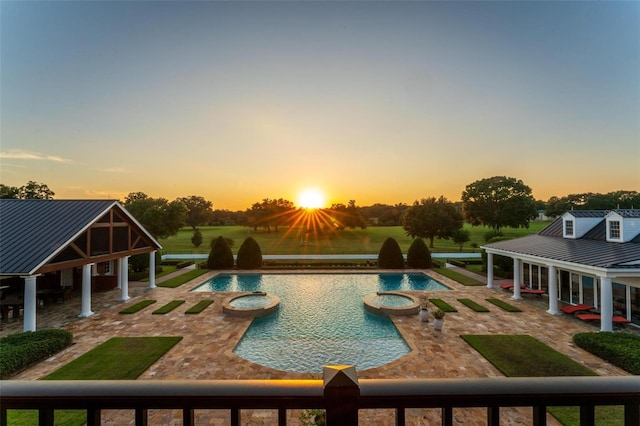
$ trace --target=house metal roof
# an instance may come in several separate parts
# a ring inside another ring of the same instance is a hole
[[[633,268],[640,269],[638,265],[632,266],[628,264],[635,262],[640,262],[640,235],[627,243],[606,242],[606,225],[604,220],[598,223],[581,238],[575,239],[563,238],[562,221],[561,216],[538,233],[524,237],[505,241],[500,241],[483,245],[485,248],[565,262],[603,268]],[[605,217],[603,216],[591,215],[582,217]]]
[[[0,274],[9,275],[28,275],[33,273],[40,265],[69,244],[73,238],[86,229],[114,207],[123,212],[146,233],[159,248],[160,246],[135,220],[117,201],[111,200],[6,200],[2,199],[0,203]]]

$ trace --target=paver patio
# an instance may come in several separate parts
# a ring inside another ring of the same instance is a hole
[[[35,380],[40,378],[112,337],[175,335],[183,336],[183,340],[140,376],[139,380],[168,379],[319,379],[322,375],[279,371],[254,364],[235,355],[233,349],[250,324],[250,319],[225,316],[222,312],[222,302],[228,294],[206,293],[190,293],[191,289],[215,275],[211,272],[175,289],[161,287],[149,290],[146,283],[130,283],[130,301],[119,302],[119,290],[94,295],[92,306],[95,315],[79,320],[80,298],[76,296],[67,302],[39,308],[37,328],[63,327],[74,333],[74,345],[14,377],[21,380]],[[426,272],[451,287],[452,291],[426,292],[429,297],[438,297],[457,308],[459,312],[447,314],[443,331],[435,331],[432,324],[419,322],[418,315],[394,318],[394,322],[413,351],[399,360],[380,367],[358,372],[359,378],[475,378],[503,376],[493,366],[460,338],[460,334],[528,334],[604,376],[629,374],[584,351],[572,343],[574,333],[599,330],[568,315],[552,316],[546,313],[547,299],[528,295],[522,300],[512,300],[509,293],[501,289],[488,289],[484,287],[466,287],[431,271]],[[243,424],[254,425],[277,424],[277,411],[247,411],[242,412]],[[466,425],[486,425],[485,409],[454,410],[455,422]],[[439,423],[439,410],[408,410],[407,425],[425,425]],[[501,409],[503,425],[531,424],[531,409]],[[361,413],[361,425],[391,425],[393,412],[382,410]],[[149,424],[181,424],[181,412],[165,410],[151,412]],[[196,415],[197,424],[228,425],[227,412],[203,412]],[[103,414],[104,423],[118,425],[133,423],[131,412],[111,411]],[[118,311],[143,299],[156,299],[157,303],[133,315],[121,315]],[[152,310],[176,299],[183,299],[187,302],[166,315],[151,315]],[[463,297],[472,299],[488,307],[491,313],[476,313],[456,300]],[[196,316],[183,313],[203,298],[211,298],[216,302]],[[489,297],[503,300],[523,310],[519,313],[509,313],[485,301]],[[1,335],[22,331],[22,323],[18,321],[2,324]],[[291,424],[296,424],[298,413],[289,413]],[[425,292],[407,292],[423,296]],[[549,424],[558,424],[550,418]]]

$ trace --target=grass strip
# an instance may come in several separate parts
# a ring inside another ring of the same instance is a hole
[[[531,336],[525,335],[462,335],[461,337],[507,377],[538,377],[561,376],[593,376],[598,375],[588,368],[551,348]],[[623,423],[624,409],[620,406],[598,406],[596,410],[596,423],[600,426],[615,426]],[[566,407],[548,407],[548,411],[565,426],[579,426],[579,407]]]
[[[433,270],[438,273],[451,279],[463,285],[468,286],[482,286],[486,285],[486,284],[471,277],[466,276],[451,269],[443,268],[434,268]]]
[[[193,269],[179,275],[157,284],[158,287],[163,287],[174,288],[178,287],[210,271],[207,269]]]
[[[508,312],[522,312],[522,310],[499,299],[493,298],[487,298],[486,300],[490,303],[494,304],[495,305]]]
[[[139,302],[124,309],[119,312],[121,314],[132,314],[140,311],[145,308],[154,303],[156,303],[156,300],[144,300],[140,302]]]
[[[462,298],[461,299],[457,299],[458,301],[466,306],[476,312],[490,312],[489,309],[481,305],[470,299]]]
[[[430,302],[440,309],[445,313],[458,312],[457,309],[441,299],[435,298],[431,299],[429,299]]]
[[[185,301],[183,300],[174,300],[157,309],[152,312],[152,314],[161,315],[166,314],[172,311],[178,307],[179,306],[185,303]]]
[[[86,353],[43,378],[43,380],[133,380],[138,377],[183,338],[181,337],[115,337]],[[63,426],[80,426],[86,424],[86,410],[55,410],[55,424]],[[34,410],[7,410],[7,424],[19,426],[38,424],[38,412]]]
[[[190,308],[184,313],[187,314],[197,314],[201,312],[209,306],[215,302],[212,300],[202,300],[197,303],[197,304]]]

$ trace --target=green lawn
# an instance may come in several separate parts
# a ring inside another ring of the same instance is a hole
[[[593,376],[598,375],[588,368],[549,347],[531,336],[525,335],[465,335],[460,336],[507,377],[539,377],[562,376]],[[624,412],[622,406],[598,406],[596,410],[596,425],[601,426],[615,426],[623,424]],[[579,407],[548,407],[548,411],[565,426],[579,426]]]
[[[194,269],[186,272],[177,276],[157,284],[158,287],[167,287],[174,288],[179,286],[185,283],[206,273],[210,271],[207,269]]]
[[[149,300],[144,300],[139,302],[124,309],[119,312],[121,314],[131,314],[136,313],[144,309],[152,304],[156,303],[156,300],[152,300],[148,299]]]
[[[136,337],[134,338],[112,338],[101,345],[86,353],[43,378],[43,380],[134,380],[180,341],[183,337]],[[55,425],[60,426],[79,426],[86,424],[86,410],[55,410]],[[36,411],[28,410],[8,410],[7,424],[14,426],[25,426],[38,424],[38,415]],[[123,354],[127,355],[123,359]]]
[[[152,312],[152,314],[159,315],[163,315],[168,313],[172,311],[178,307],[179,306],[185,303],[185,300],[174,300],[157,309]]]
[[[195,248],[191,242],[193,231],[189,226],[180,230],[178,234],[159,241],[163,246],[163,252],[170,253],[208,253],[210,249],[209,244],[211,240],[220,236],[233,240],[232,252],[236,253],[241,244],[248,236],[252,236],[259,244],[263,254],[377,254],[386,238],[391,237],[397,240],[405,254],[412,240],[400,226],[390,227],[369,227],[365,230],[359,229],[347,229],[342,231],[319,233],[315,233],[311,230],[306,233],[306,244],[301,243],[305,234],[305,228],[296,228],[280,227],[278,232],[270,232],[260,229],[256,231],[251,228],[239,226],[219,226],[217,227],[200,227],[203,237],[203,243],[199,248]],[[464,245],[463,252],[472,252],[471,243],[475,243],[479,246],[484,243],[484,236],[490,229],[484,226],[473,227],[465,223],[465,229],[470,230],[470,241]],[[514,238],[527,235],[539,231],[550,222],[532,222],[528,229],[521,229],[506,228],[502,230],[505,237]],[[459,247],[450,240],[435,239],[432,252],[459,252]]]
[[[474,278],[469,277],[458,272],[452,269],[442,268],[435,268],[432,270],[455,281],[463,285],[468,286],[483,286],[486,284]]]

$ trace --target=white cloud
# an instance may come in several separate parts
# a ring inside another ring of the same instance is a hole
[[[72,160],[63,158],[58,156],[44,154],[33,152],[18,150],[11,150],[4,152],[0,151],[0,159],[14,159],[27,160],[48,161],[64,163],[71,162]]]

